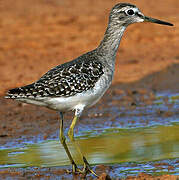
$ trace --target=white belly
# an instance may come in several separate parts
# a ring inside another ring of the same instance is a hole
[[[49,108],[60,111],[62,112],[76,109],[76,107],[81,106],[85,107],[89,107],[95,104],[103,95],[110,85],[111,84],[112,76],[111,77],[103,75],[100,79],[96,84],[94,88],[84,92],[76,94],[75,96],[67,97],[61,97],[49,98],[45,98],[43,101]]]
[[[104,73],[102,76],[95,85],[94,88],[84,92],[76,94],[76,95],[68,97],[48,97],[33,99],[26,99],[24,98],[20,99],[16,99],[18,100],[26,103],[33,104],[41,106],[49,107],[48,108],[63,112],[72,110],[77,109],[77,107],[81,106],[84,108],[89,107],[95,104],[103,95],[110,85],[112,80],[113,74],[113,72],[109,71],[109,72],[104,75]]]

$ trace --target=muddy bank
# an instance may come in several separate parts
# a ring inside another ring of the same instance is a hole
[[[58,179],[58,178],[63,179],[72,179],[72,176],[70,175],[65,175],[65,170],[57,168],[39,168],[21,169],[14,169],[10,168],[5,170],[0,170],[0,177],[4,179],[11,177],[11,178],[18,179]],[[152,180],[177,180],[179,177],[179,176],[167,175],[163,175],[155,177],[148,175],[144,173],[140,173],[137,177],[131,176],[125,179],[128,180],[145,180],[143,179]],[[99,177],[100,178],[91,177],[87,177],[88,180],[93,179],[98,180],[96,179],[103,180],[111,180],[110,176],[105,173],[104,172],[106,168],[102,167],[104,168],[100,167],[103,172]],[[76,180],[80,179],[84,179],[83,177],[75,176],[73,176],[73,179]],[[120,179],[123,180],[124,180],[124,178]],[[107,167],[108,169],[111,167]]]
[[[166,118],[174,116],[173,120],[178,118],[178,110],[177,102],[172,102],[172,98],[177,100],[177,95],[172,94],[172,88],[171,90],[167,88],[164,92],[167,92],[162,95],[161,92],[163,91],[158,91],[156,89],[161,87],[163,90],[163,87],[154,86],[154,87],[150,84],[153,88],[143,89],[142,86],[145,85],[141,82],[137,82],[136,84],[134,83],[128,85],[120,84],[113,85],[106,93],[102,99],[95,105],[89,109],[85,110],[82,116],[77,124],[77,129],[75,133],[79,133],[79,131],[86,127],[90,132],[93,128],[95,129],[99,128],[112,127],[120,123],[120,127],[128,127],[129,123],[131,124],[136,115],[134,126],[136,122],[143,126],[147,125],[151,127],[152,123],[164,124],[165,119],[160,119],[160,117]],[[0,100],[0,123],[1,121],[0,128],[0,145],[4,147],[9,147],[15,145],[22,144],[28,142],[33,142],[35,143],[50,139],[58,139],[59,123],[59,116],[58,112],[45,108],[18,102],[13,100],[8,100],[1,97]],[[70,125],[71,121],[73,117],[73,112],[69,112],[65,114],[65,122],[64,127],[67,131]],[[164,104],[155,108],[157,102],[159,97],[157,95],[158,92],[160,92],[161,96],[160,103]],[[150,120],[144,118],[147,113],[151,114]],[[137,116],[135,111],[139,108],[143,108],[137,114]],[[141,121],[137,122],[136,118],[145,120]],[[159,81],[158,86],[162,82],[158,78]],[[128,112],[133,112],[133,114],[129,115]],[[171,93],[172,97],[167,96]],[[150,107],[153,110],[151,112]]]

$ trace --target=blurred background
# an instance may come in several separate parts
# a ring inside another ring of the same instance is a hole
[[[80,0],[82,1],[68,0],[2,0],[0,3],[0,92],[2,96],[7,89],[28,84],[33,82],[40,78],[46,71],[57,65],[73,59],[86,52],[95,48],[103,37],[108,21],[108,17],[110,10],[115,4],[121,2],[116,0]],[[152,75],[158,73],[152,78],[151,83],[156,83],[152,86],[161,86],[158,88],[167,88],[167,86],[179,88],[178,78],[176,73],[178,73],[179,53],[179,15],[178,11],[179,7],[179,0],[141,0],[128,0],[128,2],[137,5],[145,15],[161,19],[173,23],[175,27],[170,27],[153,24],[139,24],[131,25],[125,33],[118,52],[115,76],[113,83],[129,83],[136,82],[147,79],[147,83]],[[175,76],[171,75],[170,71],[174,71]],[[167,81],[162,84],[163,80]]]

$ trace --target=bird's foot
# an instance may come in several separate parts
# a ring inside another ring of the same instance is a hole
[[[69,174],[78,175],[83,175],[81,176],[86,177],[87,174],[90,173],[97,177],[99,176],[93,171],[85,157],[83,157],[84,165],[83,169],[82,170],[78,168],[76,164],[74,164],[76,163],[72,164],[72,171],[67,170],[68,175]]]
[[[90,165],[86,159],[87,158],[83,157],[84,165],[82,172],[85,176],[86,175],[89,173],[93,174],[94,176],[98,177],[98,175],[94,172],[90,166]]]
[[[68,170],[67,171],[68,174],[79,174],[81,170],[79,169],[75,163],[72,163],[72,171]]]

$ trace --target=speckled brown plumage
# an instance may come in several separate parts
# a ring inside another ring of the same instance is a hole
[[[103,67],[101,63],[99,61],[95,60],[91,60],[83,61],[83,59],[87,57],[86,56],[86,55],[79,57],[78,62],[79,63],[74,63],[74,61],[60,65],[52,69],[45,74],[36,82],[32,84],[18,88],[12,89],[8,91],[8,96],[7,94],[6,98],[26,98],[47,97],[63,97],[61,96],[67,97],[72,96],[78,93],[80,93],[89,89],[93,88],[95,84],[103,73]]]

